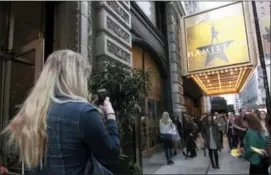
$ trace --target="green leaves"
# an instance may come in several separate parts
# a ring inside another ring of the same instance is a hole
[[[139,106],[140,101],[140,97],[147,96],[150,90],[151,78],[151,70],[135,69],[131,69],[126,67],[122,65],[117,65],[112,62],[108,61],[103,64],[103,71],[97,72],[92,74],[91,81],[88,83],[92,93],[95,94],[99,88],[106,88],[109,94],[111,102],[117,115],[118,120],[122,135],[125,135],[131,133],[135,120],[138,110],[137,106]]]

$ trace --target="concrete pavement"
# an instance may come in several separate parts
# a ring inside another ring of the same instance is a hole
[[[226,150],[224,150],[220,152],[219,156],[220,168],[219,170],[215,169],[213,169],[210,167],[208,171],[208,174],[249,174],[249,163],[243,159],[234,157],[230,155],[230,153]]]
[[[224,149],[219,154],[220,169],[212,169],[209,159],[207,150],[207,155],[205,158],[202,149],[197,152],[198,156],[195,158],[191,158],[185,159],[181,152],[173,158],[174,164],[172,165],[166,165],[165,154],[162,152],[156,154],[150,158],[143,160],[143,173],[146,174],[248,174],[249,168],[249,163],[243,159],[232,157],[229,152],[227,139],[225,137],[224,142]]]

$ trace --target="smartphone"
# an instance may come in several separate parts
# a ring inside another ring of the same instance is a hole
[[[107,91],[106,89],[99,89],[97,92],[98,100],[97,101],[97,105],[103,105],[104,102],[107,96],[108,96]]]

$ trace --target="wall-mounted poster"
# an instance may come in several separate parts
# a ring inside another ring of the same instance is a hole
[[[208,11],[190,16],[185,17],[183,22],[184,24],[185,44],[185,48],[187,63],[187,71],[191,73],[208,69],[223,67],[242,64],[250,62],[248,43],[244,13],[243,3],[235,3],[230,5],[222,7]]]

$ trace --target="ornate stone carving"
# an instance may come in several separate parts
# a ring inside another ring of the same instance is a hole
[[[91,15],[92,11],[92,1],[88,1],[88,58],[91,62],[92,60],[92,41],[93,43],[92,36],[92,13]]]
[[[107,39],[106,45],[107,43],[107,48],[108,52],[112,54],[118,58],[130,64],[131,62],[131,53],[127,52],[120,47],[119,47],[112,42],[108,40]]]
[[[108,16],[106,16],[106,27],[113,32],[119,37],[120,37],[130,45],[131,41],[131,37],[129,33],[128,33],[123,29]]]
[[[130,14],[122,8],[118,2],[116,1],[106,1],[106,4],[111,8],[121,17],[124,22],[130,26],[131,21],[130,20]]]
[[[80,32],[79,30],[80,12],[79,14],[80,6],[79,1],[73,1],[75,2],[68,1],[70,2],[63,2],[66,3],[66,9],[67,19],[69,19],[67,22],[67,46],[68,48],[77,52],[79,51],[79,36]]]
[[[122,3],[120,4],[124,4],[122,5],[127,8],[129,11],[130,7],[130,1],[118,1]]]

